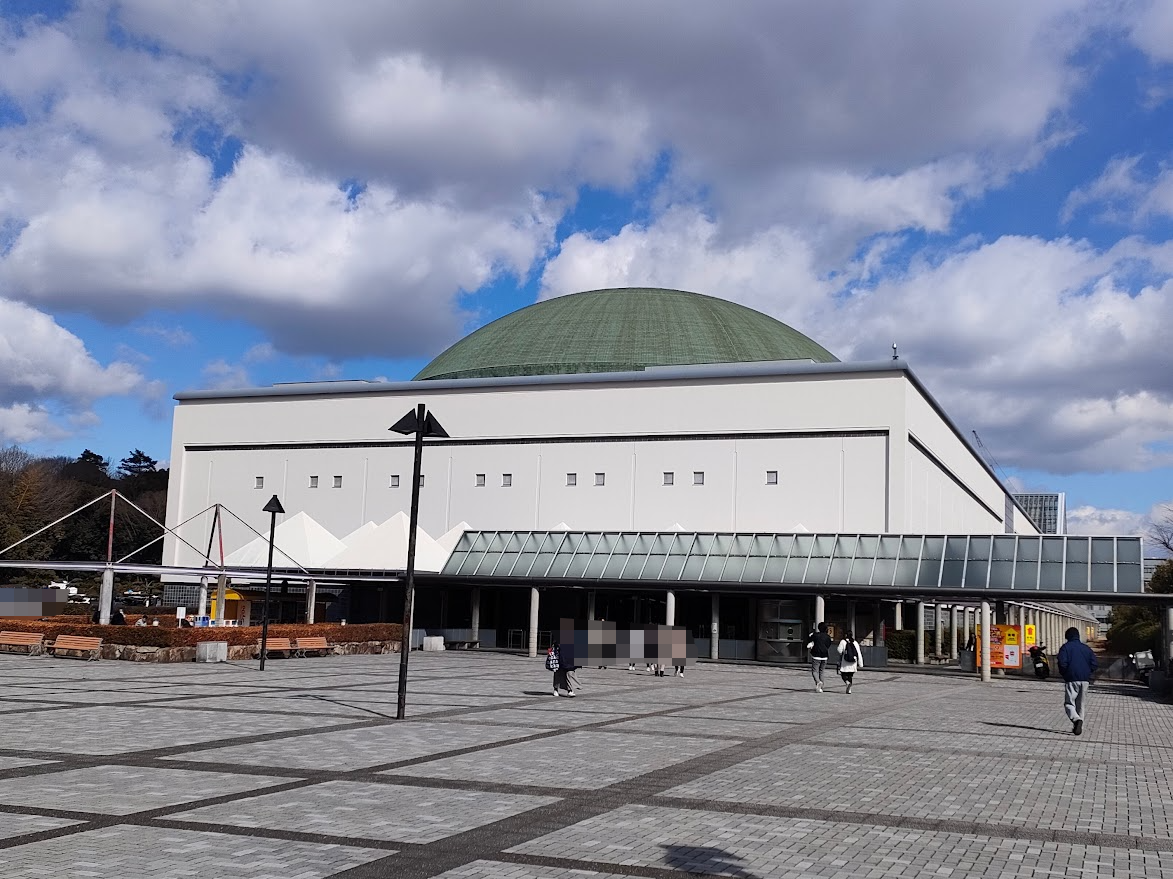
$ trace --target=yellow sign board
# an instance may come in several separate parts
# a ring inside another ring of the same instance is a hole
[[[1037,627],[1033,624],[1028,624],[1024,626],[1024,647],[1028,649],[1037,644]]]
[[[1003,625],[992,625],[990,631],[990,667],[1002,669],[1022,669],[1022,634],[1019,626]],[[982,639],[980,624],[976,627],[977,661],[979,667],[982,663],[981,650]]]

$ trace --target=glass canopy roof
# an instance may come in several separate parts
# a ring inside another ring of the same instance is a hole
[[[711,586],[764,584],[955,592],[959,590],[1069,593],[1139,593],[1143,592],[1141,537],[1116,537],[990,535],[762,534],[659,532],[505,531],[466,531],[441,572],[447,576],[472,578],[696,583]]]

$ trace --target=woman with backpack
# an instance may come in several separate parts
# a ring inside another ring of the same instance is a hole
[[[854,673],[863,667],[862,651],[858,642],[854,638],[854,633],[849,631],[843,639],[838,643],[837,648],[839,656],[839,674],[846,684],[846,693],[851,694]]]

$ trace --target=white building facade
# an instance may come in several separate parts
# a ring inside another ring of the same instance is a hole
[[[800,332],[734,303],[677,291],[642,289],[593,291],[539,303],[490,323],[442,353],[413,381],[286,384],[266,388],[181,393],[175,410],[167,520],[188,542],[167,537],[164,564],[199,567],[207,546],[220,547],[208,534],[209,509],[219,504],[232,514],[218,517],[226,556],[256,538],[270,523],[262,507],[277,494],[288,516],[305,513],[339,539],[410,509],[413,442],[388,428],[422,403],[449,435],[424,442],[419,526],[434,537],[464,523],[470,531],[578,531],[872,534],[1038,534],[1036,527],[903,360],[844,364]],[[722,656],[769,658],[799,654],[806,625],[823,618],[882,637],[883,625],[902,627],[899,605],[869,600],[859,616],[844,594],[823,605],[764,584],[755,592],[672,596],[662,588],[581,595],[553,587],[542,601],[542,629],[556,625],[559,616],[600,617],[636,625],[674,620],[693,629],[697,638],[720,638]],[[538,591],[502,587],[498,594],[456,582],[421,595],[415,620],[435,618],[446,632],[466,625],[496,630],[497,644],[513,643],[524,618],[534,627]],[[369,584],[344,591],[337,605],[353,619],[395,619],[396,587]]]
[[[689,530],[741,532],[1038,533],[907,366],[894,361],[875,364],[780,363],[674,367],[630,373],[386,383],[356,382],[278,386],[240,391],[180,393],[174,421],[168,523],[183,522],[218,502],[261,531],[268,522],[263,505],[275,493],[290,515],[304,510],[338,537],[409,508],[412,442],[387,431],[398,417],[423,402],[451,436],[425,443],[419,525],[436,536],[465,521],[471,529]],[[198,564],[195,550],[169,538],[164,564]],[[225,522],[225,552],[231,552],[256,536],[231,519]]]

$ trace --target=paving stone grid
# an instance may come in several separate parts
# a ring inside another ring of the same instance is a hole
[[[1084,736],[1075,738],[1062,712],[1060,684],[1008,678],[986,686],[960,675],[863,671],[849,697],[839,684],[818,695],[803,669],[701,664],[679,679],[617,669],[580,669],[583,687],[575,700],[553,697],[541,659],[461,652],[412,655],[407,721],[394,721],[398,662],[395,656],[345,657],[248,663],[153,666],[0,656],[0,875],[7,879],[42,877],[216,877],[543,879],[625,876],[671,879],[703,875],[766,879],[773,877],[1051,876],[1086,874],[1173,879],[1173,706],[1125,684],[1094,686]]]

